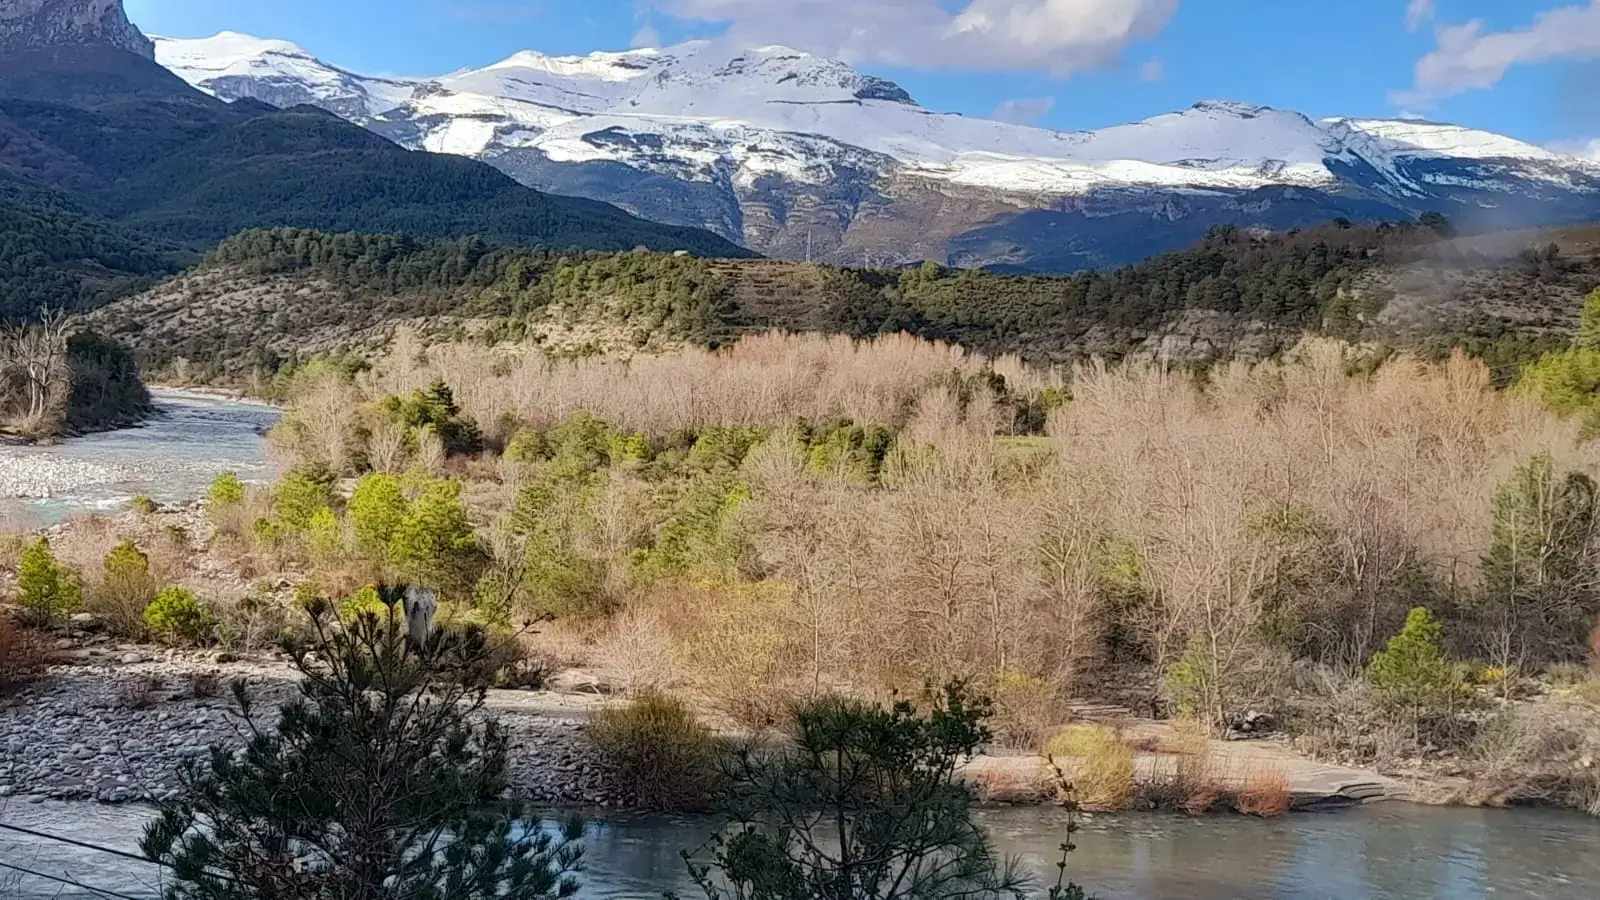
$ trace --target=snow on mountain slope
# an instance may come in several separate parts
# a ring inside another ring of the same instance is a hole
[[[288,41],[262,39],[233,32],[223,32],[209,38],[180,40],[154,36],[157,62],[190,83],[217,95],[249,96],[281,106],[309,103],[326,107],[340,115],[353,118],[368,116],[396,107],[410,97],[416,85],[406,81],[360,76],[329,65]]]
[[[310,101],[355,118],[409,119],[418,124],[414,145],[438,152],[485,156],[511,149],[540,151],[555,161],[633,160],[642,155],[628,142],[590,140],[592,134],[655,135],[653,164],[680,176],[700,165],[700,177],[713,177],[719,167],[741,168],[754,157],[767,169],[814,170],[816,160],[795,159],[777,166],[774,159],[797,150],[786,135],[805,135],[881,155],[924,177],[1001,190],[1070,194],[1116,186],[1206,189],[1246,189],[1271,185],[1330,186],[1339,181],[1328,159],[1359,159],[1392,176],[1401,158],[1497,158],[1574,164],[1578,161],[1508,138],[1455,126],[1407,121],[1332,119],[1318,124],[1297,113],[1226,102],[1203,102],[1188,110],[1091,132],[1067,133],[926,110],[895,84],[857,72],[846,64],[781,46],[731,52],[715,42],[698,41],[664,49],[558,57],[527,51],[486,67],[427,80],[402,81],[362,77],[322,62],[294,44],[227,32],[202,40],[157,39],[157,60],[190,82],[213,93],[238,94],[241,81],[257,81],[256,97],[298,85]]]
[[[938,255],[937,244],[1031,211],[1075,212],[1086,222],[1130,214],[1183,225],[1170,239],[1191,239],[1199,217],[1280,228],[1342,215],[1389,218],[1441,208],[1510,221],[1600,218],[1600,163],[1562,155],[1499,135],[1439,123],[1341,118],[1313,121],[1298,113],[1221,100],[1097,131],[1063,132],[927,110],[899,86],[832,60],[782,46],[738,49],[706,40],[665,48],[559,57],[526,51],[482,68],[419,79],[368,78],[322,61],[293,44],[227,33],[200,40],[156,39],[157,60],[194,85],[227,100],[251,97],[281,106],[312,102],[409,147],[484,159],[534,188],[606,200],[648,218],[709,228],[764,252],[812,254],[822,234],[835,261],[877,259],[883,253]],[[983,239],[980,259],[1019,260],[1063,235],[1040,224],[1016,247],[1013,233]],[[861,248],[849,250],[852,233],[871,226]],[[1120,257],[1083,251],[1096,264]],[[1245,194],[1287,190],[1275,200]],[[905,244],[928,239],[933,250]]]

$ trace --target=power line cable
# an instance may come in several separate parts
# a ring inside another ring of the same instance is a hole
[[[116,898],[120,900],[149,900],[149,898],[143,898],[121,893],[113,890],[95,887],[63,876],[57,876],[1,861],[0,868],[11,870],[26,875],[40,878],[89,891],[99,895]]]
[[[0,823],[0,829],[27,835],[34,837],[104,853],[153,865],[161,865],[140,854],[120,850],[34,830],[19,826],[4,823]]]

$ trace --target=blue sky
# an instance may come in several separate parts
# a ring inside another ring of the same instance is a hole
[[[294,41],[327,61],[356,71],[422,75],[487,64],[523,49],[570,54],[726,34],[750,44],[783,43],[848,59],[865,71],[892,78],[930,108],[985,116],[1002,107],[1008,115],[1063,129],[1102,127],[1184,107],[1202,99],[1236,99],[1324,116],[1413,114],[1506,133],[1535,143],[1585,146],[1600,133],[1600,0],[1151,0],[126,0],[129,16],[147,32],[180,37],[204,36],[226,29]]]

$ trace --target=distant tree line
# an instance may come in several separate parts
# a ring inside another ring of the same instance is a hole
[[[206,264],[258,274],[313,273],[342,287],[352,301],[416,316],[467,315],[499,321],[492,338],[516,338],[539,316],[601,322],[629,327],[641,346],[654,335],[715,346],[748,332],[773,328],[862,336],[903,331],[992,353],[1015,352],[1037,359],[1063,360],[1088,351],[1116,358],[1185,314],[1212,314],[1233,323],[1261,322],[1292,339],[1304,330],[1357,339],[1389,300],[1389,293],[1365,280],[1374,270],[1436,255],[1467,266],[1507,264],[1444,244],[1449,223],[1358,226],[1340,220],[1323,227],[1270,235],[1219,225],[1197,246],[1110,271],[1086,271],[1067,276],[1019,276],[950,269],[932,263],[901,270],[837,268],[794,263],[722,261],[640,252],[611,254],[512,248],[474,238],[432,242],[396,235],[334,234],[302,229],[253,230],[228,238],[206,256]],[[1450,338],[1451,347],[1468,338],[1481,355],[1520,362],[1543,346],[1487,327]],[[1563,278],[1569,265],[1552,248],[1524,253],[1519,278]]]

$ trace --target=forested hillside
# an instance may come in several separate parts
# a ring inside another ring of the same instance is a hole
[[[145,241],[114,225],[71,209],[45,195],[0,187],[0,319],[11,321],[35,317],[42,309],[81,310],[98,306],[178,270],[191,256]]]
[[[639,246],[729,256],[748,256],[748,251],[702,230],[649,223],[604,203],[542,194],[522,186],[488,165],[461,158],[406,150],[355,125],[311,107],[281,110],[250,101],[228,104],[193,89],[150,60],[109,46],[59,46],[9,53],[0,59],[0,184],[65,197],[73,207],[135,228],[144,235],[202,250],[245,228],[292,226],[332,230],[399,231],[431,238],[455,238],[473,234],[504,243],[620,251]]]
[[[227,378],[273,370],[297,356],[382,344],[392,323],[404,321],[442,336],[532,339],[557,352],[638,351],[685,344],[716,346],[751,332],[774,329],[866,336],[903,331],[992,353],[1016,353],[1041,361],[1066,361],[1092,355],[1190,361],[1271,355],[1307,331],[1433,348],[1465,343],[1500,369],[1529,357],[1571,328],[1584,295],[1600,283],[1600,267],[1586,230],[1518,235],[1497,246],[1453,239],[1433,229],[1414,226],[1352,227],[1337,224],[1287,235],[1258,235],[1220,227],[1193,249],[1160,255],[1136,266],[1064,277],[1010,276],[927,265],[907,270],[866,270],[766,261],[714,261],[652,253],[599,254],[510,248],[475,239],[435,242],[395,236],[324,233],[291,229],[251,231],[225,240],[190,274],[91,317],[99,326],[133,344],[144,359],[160,367],[182,357],[199,372]]]

